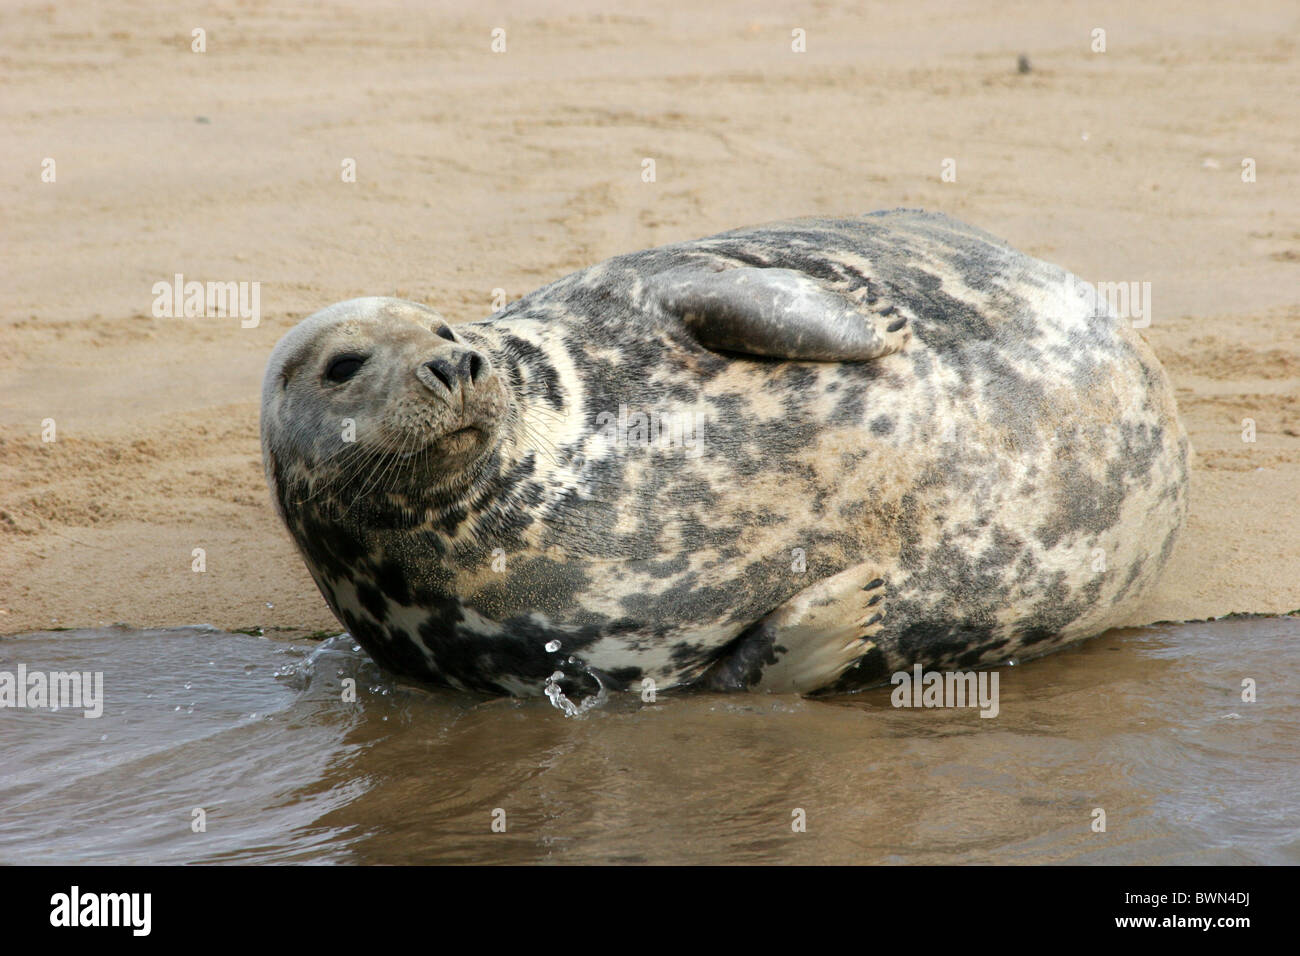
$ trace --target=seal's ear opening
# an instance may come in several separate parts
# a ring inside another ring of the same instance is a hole
[[[679,317],[700,344],[712,350],[791,360],[820,361],[862,361],[876,359],[900,350],[910,337],[906,318],[891,307],[878,311],[860,304],[803,273],[788,269],[743,267],[714,271],[705,266],[684,266],[661,273],[652,280],[652,295],[666,311]]]

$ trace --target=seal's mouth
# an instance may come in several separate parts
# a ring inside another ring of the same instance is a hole
[[[395,453],[394,458],[404,461],[432,455],[443,456],[450,456],[473,448],[486,442],[490,437],[487,429],[478,423],[455,428],[442,434],[428,438],[420,447]]]
[[[447,459],[454,459],[481,448],[490,438],[489,430],[483,423],[475,422],[465,425],[461,425],[443,433],[432,436],[422,448],[412,452],[403,457],[413,457],[419,455]]]
[[[457,448],[482,441],[486,436],[482,428],[476,425],[469,425],[454,430],[434,440],[433,445],[443,448]]]

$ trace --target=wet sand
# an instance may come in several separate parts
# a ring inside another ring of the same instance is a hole
[[[78,8],[23,2],[0,9],[0,184],[5,211],[0,296],[0,633],[111,623],[337,629],[270,507],[258,457],[258,388],[267,353],[290,324],[327,303],[362,294],[395,294],[431,304],[458,322],[488,315],[495,288],[512,297],[613,254],[783,217],[911,206],[947,211],[1096,282],[1151,282],[1152,323],[1145,333],[1171,375],[1196,451],[1190,523],[1164,580],[1130,624],[1300,609],[1300,230],[1300,87],[1295,6],[1287,2],[1104,4],[1064,11],[1008,1],[957,14],[936,1],[849,11],[779,4],[655,5],[624,15],[591,0],[537,4],[524,14],[491,2],[460,13],[451,4],[335,3],[308,10],[219,3],[196,15],[153,0]],[[261,282],[262,320],[153,318],[153,284],[179,273],[192,280]],[[507,27],[507,52],[490,52],[492,27]],[[191,53],[192,27],[207,29],[207,53]],[[807,53],[790,51],[792,28],[807,30]],[[1107,52],[1090,51],[1093,28],[1107,29]],[[943,159],[956,159],[957,182],[940,182]],[[207,571],[191,572],[192,549],[206,550]],[[641,182],[644,157],[656,159],[656,182]],[[1244,157],[1256,161],[1257,182],[1241,181]],[[357,182],[342,182],[341,163],[356,160]],[[56,182],[41,182],[44,158],[55,159]],[[41,441],[44,420],[55,421],[57,441]],[[1243,419],[1254,420],[1255,442],[1242,441]]]

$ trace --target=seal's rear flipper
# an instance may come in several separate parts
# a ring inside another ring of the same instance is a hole
[[[694,685],[709,690],[761,690],[780,693],[810,693],[829,685],[876,646],[873,639],[881,629],[885,611],[885,580],[879,566],[861,563],[801,591],[742,634]]]
[[[821,361],[869,361],[900,350],[910,336],[906,317],[890,307],[878,312],[802,273],[790,269],[741,267],[713,271],[703,266],[683,266],[659,274],[651,280],[653,297],[671,314],[679,315],[696,339],[708,349],[792,360]]]

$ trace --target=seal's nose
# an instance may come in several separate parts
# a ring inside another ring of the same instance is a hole
[[[428,371],[428,377],[420,376],[426,385],[432,385],[431,379],[445,387],[448,392],[453,392],[459,387],[466,387],[479,384],[486,378],[490,370],[490,363],[482,353],[471,349],[456,349],[450,353],[430,360],[423,364],[423,369]]]
[[[470,350],[462,354],[457,369],[474,384],[479,383],[486,374],[487,363],[483,356],[476,351]]]

